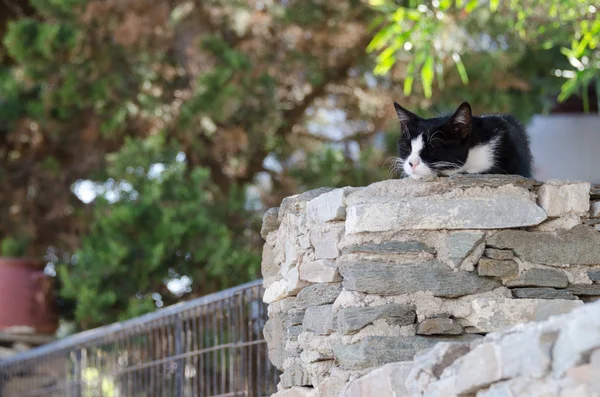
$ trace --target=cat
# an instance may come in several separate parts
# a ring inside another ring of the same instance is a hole
[[[531,178],[533,158],[531,153],[529,139],[523,125],[512,116],[506,114],[473,116],[470,104],[464,101],[453,114],[426,119],[416,115],[394,102],[394,106],[401,123],[402,136],[398,143],[399,156],[396,166],[398,170],[402,170],[404,176],[416,179],[429,179],[434,176],[443,175],[447,176],[458,173],[479,174],[513,174]]]

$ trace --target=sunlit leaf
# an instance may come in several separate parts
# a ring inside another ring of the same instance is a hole
[[[455,53],[453,53],[452,57],[456,65],[457,69],[462,81],[465,85],[469,83],[467,72],[459,54]]]
[[[490,9],[493,13],[494,12],[498,9],[499,4],[499,0],[490,0]]]
[[[405,79],[404,84],[403,90],[405,96],[409,96],[411,94],[413,81],[414,81],[415,64],[414,60],[408,65],[407,70],[407,75]]]
[[[434,74],[434,59],[431,54],[426,60],[422,67],[421,72],[422,83],[424,92],[426,98],[430,98],[432,95],[432,86]]]
[[[477,6],[478,4],[478,0],[469,0],[465,8],[465,11],[469,13],[473,11]]]

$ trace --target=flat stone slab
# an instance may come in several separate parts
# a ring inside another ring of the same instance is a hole
[[[396,303],[378,306],[364,307],[356,307],[344,308],[337,313],[337,323],[339,331],[345,334],[355,333],[376,320],[381,319],[385,319],[389,324],[402,326],[407,325],[414,324],[416,319],[415,309],[412,305],[394,304]]]
[[[307,287],[298,293],[295,305],[296,308],[306,308],[311,306],[315,306],[333,303],[338,296],[342,292],[342,287],[341,283],[322,283],[318,284],[314,284]]]
[[[509,260],[514,258],[514,253],[510,250],[503,250],[491,248],[486,248],[484,252],[484,256],[491,259],[504,260]]]
[[[587,296],[600,296],[600,284],[572,284],[566,289],[570,292],[576,295]]]
[[[600,282],[600,269],[596,270],[592,270],[587,272],[588,275],[591,281],[592,280],[594,282]]]
[[[513,297],[521,299],[554,299],[575,300],[578,298],[568,290],[562,289],[549,288],[545,287],[539,288],[526,287],[524,288],[515,288],[511,289]]]
[[[501,286],[500,282],[490,279],[481,277],[470,272],[460,271],[454,271],[439,261],[430,261],[419,264],[394,264],[382,262],[353,262],[344,264],[339,268],[343,278],[343,288],[352,291],[357,291],[382,295],[396,295],[426,291],[432,292],[435,296],[451,298],[488,291]]]
[[[484,232],[476,232],[456,232],[449,235],[447,239],[447,246],[451,260],[459,267],[462,262],[484,238]]]
[[[509,287],[544,287],[565,288],[569,284],[567,276],[561,270],[534,268],[524,271],[517,279],[509,281],[505,284]]]
[[[530,198],[522,194],[517,195],[505,194],[493,194],[477,197],[470,196],[453,198],[435,197],[425,197],[402,199],[395,199],[388,202],[377,202],[352,205],[347,208],[346,229],[347,234],[370,232],[383,232],[393,230],[420,229],[425,230],[448,229],[496,229],[532,226],[543,222],[547,217],[545,212]]]
[[[501,260],[485,258],[481,258],[478,264],[478,274],[481,276],[487,276],[504,278],[507,277],[514,277],[518,276],[518,271],[519,271],[517,263],[512,260]]]
[[[438,337],[416,336],[405,337],[403,336],[370,336],[365,338],[359,342],[351,345],[335,344],[333,349],[336,361],[342,369],[362,369],[381,365],[393,362],[406,361],[413,360],[414,355],[418,352],[434,346],[438,342],[469,342],[481,337],[477,335],[461,335],[459,336]]]
[[[407,240],[405,241],[387,241],[379,243],[367,243],[351,245],[342,250],[343,253],[366,253],[389,254],[416,253],[422,252],[435,253],[435,249],[419,241],[413,240]]]
[[[512,249],[522,259],[531,263],[548,264],[564,264],[591,265],[600,263],[600,234],[591,227],[579,226],[569,230],[560,229],[555,232],[531,232],[519,230],[510,230],[502,231],[488,238],[487,244],[493,247],[503,249]]]
[[[417,331],[416,333],[419,335],[458,335],[462,334],[464,330],[462,326],[452,318],[444,317],[439,317],[437,318],[430,318],[425,320],[418,324]]]

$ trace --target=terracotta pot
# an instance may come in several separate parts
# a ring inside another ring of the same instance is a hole
[[[0,258],[0,332],[12,326],[26,326],[34,328],[38,334],[51,334],[55,332],[58,326],[58,316],[56,302],[54,298],[54,279],[46,275],[43,270],[43,266],[39,261],[22,258]]]

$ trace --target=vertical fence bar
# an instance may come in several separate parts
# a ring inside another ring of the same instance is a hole
[[[180,315],[175,315],[174,318],[175,322],[174,333],[174,352],[175,356],[183,355],[182,330],[182,320]],[[180,358],[176,361],[175,388],[175,397],[183,397],[184,364],[184,360]]]

